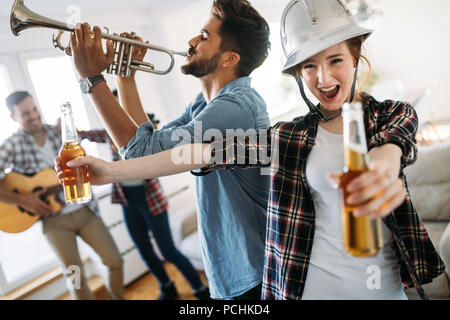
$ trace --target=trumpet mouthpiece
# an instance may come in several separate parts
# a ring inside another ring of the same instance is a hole
[[[186,57],[190,54],[186,51],[180,52],[181,51],[173,51],[173,54],[178,55],[185,57]]]

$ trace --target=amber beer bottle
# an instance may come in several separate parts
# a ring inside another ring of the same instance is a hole
[[[343,237],[343,242],[345,250],[354,256],[361,257],[369,257],[377,254],[383,243],[381,227],[381,219],[372,219],[367,215],[356,217],[353,214],[354,208],[346,203],[348,192],[345,190],[349,182],[364,172],[368,170],[367,153],[367,146],[363,118],[363,113],[361,103],[357,102],[352,104],[346,103],[343,107],[344,143],[344,149],[345,165],[340,183],[341,207],[341,222]]]
[[[62,146],[59,153],[63,175],[64,194],[65,194],[66,203],[84,203],[91,200],[91,192],[89,175],[87,166],[83,166],[75,168],[68,167],[65,163],[77,157],[86,155],[85,151],[80,144],[72,113],[72,107],[69,101],[61,105],[61,111],[62,115],[61,119],[62,139]]]

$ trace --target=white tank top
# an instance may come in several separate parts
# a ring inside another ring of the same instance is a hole
[[[382,299],[407,299],[401,283],[399,262],[392,247],[392,232],[382,223],[384,246],[376,256],[368,258],[357,258],[347,253],[343,247],[340,218],[338,191],[332,188],[325,177],[331,172],[340,172],[344,165],[343,136],[330,133],[319,126],[314,146],[307,160],[306,171],[307,181],[312,193],[315,211],[315,231],[311,255],[302,299],[326,300],[357,299],[371,300]]]

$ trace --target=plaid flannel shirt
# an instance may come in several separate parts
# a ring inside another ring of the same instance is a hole
[[[155,216],[167,211],[168,207],[168,201],[158,180],[159,179],[144,179],[144,186],[147,204],[151,214]],[[80,139],[87,139],[90,141],[100,143],[109,143],[114,161],[121,160],[120,156],[114,147],[112,142],[106,130],[91,130],[89,131],[79,131]],[[119,203],[125,206],[128,206],[128,202],[124,194],[122,185],[118,182],[113,183],[111,199],[113,203]]]
[[[53,169],[41,156],[32,136],[21,129],[20,129],[4,141],[0,146],[0,180],[4,177],[5,171],[10,169],[15,172],[22,174],[31,176],[44,169],[50,168]],[[53,150],[53,156],[57,156],[62,145],[62,140],[60,132],[56,126],[55,126],[45,124],[43,125],[47,132],[47,138],[50,142]],[[94,198],[86,204],[92,212],[98,215],[98,205]]]
[[[262,295],[264,299],[301,299],[305,284],[314,236],[315,218],[313,199],[307,183],[305,170],[308,156],[314,145],[319,120],[309,113],[304,116],[295,119],[291,122],[280,122],[270,129],[270,135],[261,139],[253,137],[227,139],[213,143],[212,157],[215,163],[202,170],[206,172],[219,168],[250,167],[268,166],[262,160],[261,154],[268,152],[270,156],[272,176],[268,206],[268,214],[265,250],[265,263]],[[403,170],[408,165],[412,164],[417,159],[417,150],[415,138],[418,124],[417,116],[410,104],[388,100],[380,103],[367,94],[362,93],[367,143],[369,149],[389,143],[398,145],[402,151],[400,176],[403,180],[407,193],[404,203],[383,220],[392,233],[394,240],[392,244],[399,260],[402,283],[405,287],[415,287],[422,299],[428,299],[421,285],[430,282],[445,271],[445,266],[435,249],[420,218],[412,204]]]

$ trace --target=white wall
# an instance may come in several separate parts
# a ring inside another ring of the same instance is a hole
[[[425,88],[431,88],[430,95],[424,99],[422,104],[418,108],[419,120],[450,118],[450,97],[448,93],[450,86],[450,20],[448,16],[450,12],[450,1],[446,0],[380,0],[379,5],[383,13],[376,30],[367,42],[367,51],[374,70],[379,75],[381,79],[390,80],[399,79],[404,85],[405,91],[418,90]]]

